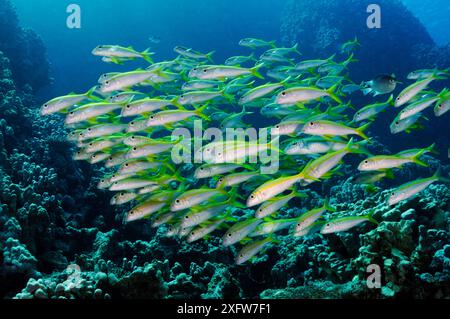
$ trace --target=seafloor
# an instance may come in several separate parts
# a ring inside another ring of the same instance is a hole
[[[339,210],[351,213],[374,207],[380,224],[377,228],[368,224],[353,231],[327,236],[316,235],[306,238],[285,237],[282,245],[274,245],[250,264],[234,266],[235,249],[222,247],[218,238],[193,244],[174,238],[168,238],[145,222],[122,225],[122,211],[109,205],[110,195],[96,188],[102,170],[72,159],[72,145],[65,141],[65,131],[58,116],[44,119],[39,117],[35,94],[41,87],[50,84],[49,67],[42,41],[32,31],[22,29],[8,0],[0,0],[0,298],[257,298],[450,298],[450,266],[450,188],[444,184],[432,185],[418,197],[392,208],[385,204],[386,191],[373,194],[346,178],[338,177],[326,182],[321,189],[308,191],[308,198],[300,201],[297,207],[286,210],[283,215],[290,216],[322,204],[323,199],[318,192],[330,193],[330,202]],[[391,19],[396,22],[388,36],[379,34],[375,39],[369,32],[358,35],[362,43],[371,43],[370,48],[360,53],[367,72],[376,72],[377,61],[389,69],[389,62],[406,72],[416,67],[449,66],[450,47],[437,48],[421,24],[397,1],[377,1],[391,9]],[[340,10],[352,13],[354,1],[344,0],[334,9],[334,1],[318,0],[306,6],[295,0],[288,4],[281,32],[285,41],[297,41],[301,38],[309,54],[332,51],[332,43],[353,37],[350,19],[338,19],[338,13],[317,19],[317,12]],[[450,167],[429,156],[424,156],[430,166],[427,170],[408,165],[397,182],[430,175],[441,164],[444,174],[450,174]],[[374,263],[381,267],[381,288],[368,288],[366,267]],[[393,49],[387,62],[384,56],[385,47]],[[347,177],[353,170],[352,166],[346,166]],[[381,143],[377,149],[388,151]],[[304,32],[306,26],[315,32]]]

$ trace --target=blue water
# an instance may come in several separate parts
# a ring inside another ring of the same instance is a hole
[[[98,45],[106,43],[114,44],[131,45],[138,50],[144,50],[149,47],[153,47],[157,53],[157,60],[176,57],[172,47],[178,45],[192,47],[205,52],[216,50],[215,58],[219,61],[233,55],[244,54],[248,51],[238,45],[239,39],[249,36],[278,39],[281,14],[285,1],[262,0],[240,1],[214,0],[133,0],[125,1],[119,0],[75,1],[82,9],[82,29],[69,29],[66,25],[67,14],[66,9],[73,0],[34,0],[31,5],[29,0],[14,0],[22,25],[32,28],[41,35],[48,50],[48,55],[53,67],[53,76],[56,82],[52,89],[54,94],[86,89],[86,83],[95,83],[100,73],[111,70],[111,66],[103,64],[95,57],[90,54],[91,50]],[[149,40],[150,36],[161,38],[161,43],[154,45]]]
[[[41,36],[48,50],[48,55],[52,65],[52,74],[55,80],[47,95],[78,90],[85,90],[87,81],[91,82],[96,80],[99,73],[108,70],[108,66],[98,63],[98,59],[90,55],[91,49],[100,43],[116,43],[133,45],[137,49],[155,48],[159,59],[174,57],[173,46],[182,44],[206,52],[217,50],[216,58],[221,59],[232,55],[245,54],[246,50],[236,44],[241,38],[251,36],[269,39],[279,39],[283,8],[287,0],[233,0],[130,0],[125,2],[121,0],[98,0],[94,1],[80,0],[75,2],[82,8],[82,29],[69,29],[66,25],[67,15],[66,8],[75,1],[67,0],[33,0],[32,4],[27,0],[12,0],[23,26],[31,28]],[[427,28],[434,40],[441,45],[450,42],[450,18],[450,2],[446,0],[401,0]],[[161,38],[161,43],[155,45],[149,41],[149,37]]]
[[[214,56],[215,61],[220,63],[230,56],[248,54],[249,50],[238,45],[239,40],[245,37],[257,37],[265,39],[276,39],[281,46],[281,26],[286,16],[285,7],[289,0],[249,0],[245,1],[213,0],[130,0],[125,2],[121,0],[100,0],[96,1],[80,0],[76,2],[81,8],[81,29],[69,29],[66,24],[67,16],[66,7],[74,1],[34,0],[31,6],[29,0],[13,0],[18,12],[22,25],[33,29],[41,36],[46,46],[52,69],[53,85],[39,92],[41,101],[70,92],[83,92],[96,83],[99,75],[106,72],[126,70],[143,65],[136,63],[129,63],[123,67],[106,64],[91,54],[91,50],[99,44],[110,44],[131,45],[137,50],[144,50],[149,47],[158,54],[154,57],[158,61],[177,57],[173,50],[176,45],[191,47],[203,52],[217,51]],[[449,23],[450,8],[447,0],[402,0],[409,10],[424,24],[434,41],[440,46],[450,42]],[[403,61],[393,62],[388,47],[378,64],[355,64],[351,66],[351,76],[354,81],[368,80],[379,73],[398,73],[397,66],[401,65]],[[414,146],[419,137],[424,145],[437,141],[432,127],[427,122],[425,130],[403,136],[406,147]],[[382,134],[388,130],[393,116],[383,116],[373,128],[375,134]],[[433,118],[433,122],[436,126],[444,129],[444,135],[448,135],[448,129],[443,118]],[[399,147],[389,134],[383,142]],[[325,51],[318,56],[308,56],[307,58],[323,58],[332,54]],[[353,99],[353,103],[370,103],[370,99]],[[149,37],[158,38],[162,41],[156,44],[149,41]],[[382,21],[386,21],[389,12],[382,11]],[[337,42],[330,52],[334,53],[339,48]],[[364,27],[365,21],[357,21],[359,26]],[[376,34],[391,26],[386,26],[379,31],[372,31]],[[445,142],[445,136],[439,136],[441,143]],[[306,43],[307,48],[315,43]],[[303,39],[299,39],[301,49]],[[364,6],[357,6],[364,11]]]

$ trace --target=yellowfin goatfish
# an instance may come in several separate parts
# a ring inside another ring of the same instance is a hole
[[[395,107],[399,107],[407,103],[416,96],[423,90],[433,81],[439,79],[446,79],[442,77],[440,77],[434,74],[429,77],[423,80],[421,80],[409,86],[402,91],[398,96],[395,101]]]
[[[275,213],[281,208],[288,204],[288,202],[297,197],[302,197],[306,196],[302,193],[298,193],[294,190],[291,194],[278,198],[273,198],[269,200],[264,203],[256,210],[255,217],[258,218],[263,218],[267,216],[271,215]]]
[[[190,190],[181,195],[174,200],[171,206],[171,210],[172,212],[183,210],[200,204],[214,197],[220,195],[225,196],[228,194],[222,190],[214,189],[203,188],[201,189],[196,189]]]
[[[415,181],[407,183],[397,188],[390,193],[388,200],[388,204],[392,206],[402,201],[410,198],[416,195],[425,189],[430,185],[434,183],[439,181],[444,182],[450,182],[450,180],[440,176],[440,169],[434,175],[428,178],[415,180]]]
[[[421,166],[425,167],[429,166],[425,163],[418,159],[424,153],[423,149],[413,156],[409,157],[405,157],[394,155],[383,155],[371,157],[361,162],[357,168],[361,171],[376,171],[383,170],[400,167],[408,163],[414,163]]]
[[[336,210],[332,207],[329,205],[328,200],[325,200],[325,202],[323,206],[319,208],[313,209],[305,213],[299,217],[296,221],[295,231],[294,236],[299,237],[299,236],[295,234],[303,234],[303,231],[309,227],[313,224],[319,219],[321,218],[324,212],[329,211],[335,212]]]
[[[279,93],[276,99],[276,103],[281,104],[295,104],[319,99],[325,97],[330,97],[339,103],[343,102],[333,93],[336,87],[333,87],[328,90],[322,90],[317,88],[309,87],[293,87],[295,88],[290,88],[286,90]]]
[[[239,45],[242,46],[251,48],[270,47],[275,48],[275,41],[267,41],[255,38],[247,38],[240,40]]]
[[[222,244],[226,247],[234,244],[244,239],[257,228],[260,223],[264,222],[260,219],[249,219],[235,224],[223,235]]]
[[[193,59],[205,59],[211,61],[212,61],[212,56],[215,52],[216,51],[209,52],[211,53],[204,54],[194,50],[193,49],[180,46],[178,46],[174,48],[174,51],[182,56]]]
[[[87,104],[73,110],[67,115],[65,122],[67,125],[74,124],[81,122],[86,121],[97,118],[97,117],[111,113],[117,110],[122,108],[123,106],[122,104],[102,102],[98,103]]]
[[[381,112],[385,111],[389,106],[393,106],[394,104],[394,99],[392,95],[391,95],[389,99],[386,102],[382,103],[377,103],[369,105],[366,106],[362,108],[354,115],[353,122],[358,122],[366,120],[374,120],[376,116],[377,115]]]
[[[251,75],[261,79],[265,79],[258,71],[264,64],[260,64],[252,68],[246,68],[231,66],[211,66],[204,68],[202,72],[197,73],[195,77],[205,80],[214,80],[219,79],[234,78],[249,75]]]
[[[157,111],[162,109],[170,105],[176,105],[177,97],[172,100],[146,98],[141,100],[136,101],[127,103],[124,107],[121,115],[125,117],[129,117],[143,114],[144,113],[149,113]]]
[[[191,243],[203,238],[219,228],[224,222],[226,220],[222,219],[218,219],[206,225],[202,226],[200,226],[192,230],[189,234],[187,240],[188,243]]]
[[[302,132],[309,135],[324,136],[340,136],[357,135],[367,140],[369,138],[363,133],[370,125],[370,123],[366,124],[359,128],[353,128],[345,125],[345,124],[324,120],[320,120],[318,121],[312,121],[308,123],[303,127]]]
[[[100,92],[105,93],[110,93],[112,92],[130,88],[149,80],[158,74],[158,70],[138,70],[136,71],[127,72],[118,74],[103,82],[99,89]]]
[[[236,265],[240,265],[244,263],[252,258],[257,254],[268,244],[274,242],[274,240],[271,236],[262,240],[249,244],[242,249],[238,254],[236,258]]]
[[[422,70],[417,70],[409,73],[407,77],[407,79],[412,80],[420,80],[428,78],[433,75],[442,76],[447,76],[449,75],[449,71],[448,69],[444,70],[430,69],[420,69]]]
[[[109,62],[110,61],[119,65],[122,59],[129,59],[142,58],[149,62],[149,63],[153,63],[151,57],[153,54],[148,49],[145,51],[140,53],[136,51],[131,47],[123,47],[116,45],[101,45],[92,50],[92,55],[99,56],[109,58]]]
[[[390,126],[390,130],[392,134],[397,134],[401,132],[405,131],[408,133],[414,128],[418,127],[417,123],[422,116],[422,113],[415,113],[417,114],[408,117],[402,120],[400,120],[398,115],[395,119],[394,119]]]
[[[378,225],[378,222],[373,218],[371,214],[364,216],[354,216],[338,218],[327,222],[321,229],[321,234],[325,234],[336,233],[346,231],[350,229],[363,223],[368,221]]]
[[[399,113],[398,120],[403,120],[416,114],[423,111],[433,104],[439,100],[439,97],[432,97],[428,98],[425,98],[411,104],[406,107]]]
[[[92,94],[96,91],[96,87],[94,87],[87,92],[83,94],[72,94],[65,96],[58,97],[51,100],[42,105],[41,110],[41,115],[48,115],[60,112],[66,110],[71,107],[75,106],[75,105],[87,100],[97,100],[99,99]]]

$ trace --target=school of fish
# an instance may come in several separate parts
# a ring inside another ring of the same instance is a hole
[[[339,53],[324,59],[304,60],[296,44],[292,47],[277,47],[276,43],[248,37],[238,44],[249,49],[250,55],[229,57],[222,65],[213,61],[214,52],[204,53],[178,45],[174,50],[178,57],[168,61],[154,62],[153,53],[148,50],[139,53],[131,47],[100,45],[91,52],[107,63],[120,64],[139,59],[148,66],[131,71],[102,74],[94,87],[84,94],[71,94],[55,98],[42,106],[41,115],[65,114],[65,123],[70,132],[67,138],[79,147],[73,158],[103,165],[112,172],[101,178],[98,188],[116,192],[111,201],[112,205],[132,204],[133,208],[124,216],[127,223],[150,218],[154,227],[166,226],[168,236],[178,236],[190,243],[207,238],[214,233],[220,235],[224,246],[239,244],[244,245],[235,258],[238,265],[252,259],[269,244],[279,244],[278,232],[289,231],[294,236],[305,236],[318,232],[327,234],[346,231],[366,222],[377,223],[372,214],[323,219],[326,212],[335,213],[335,209],[324,199],[324,205],[290,219],[276,219],[277,213],[296,199],[307,196],[301,189],[341,173],[341,166],[345,157],[361,157],[355,182],[371,186],[383,179],[393,177],[393,170],[401,169],[406,163],[427,166],[420,156],[434,152],[434,146],[403,151],[397,154],[370,154],[366,147],[371,141],[366,131],[381,112],[399,110],[390,127],[392,135],[418,129],[425,110],[433,106],[435,116],[444,116],[450,109],[450,92],[446,87],[437,93],[428,87],[431,83],[448,78],[448,70],[427,69],[412,71],[406,79],[412,82],[396,97],[390,95],[385,102],[377,102],[357,109],[342,100],[358,91],[375,96],[391,94],[400,83],[393,74],[383,74],[359,85],[348,79],[348,66],[355,62],[354,53],[359,44],[357,39],[344,43]],[[203,141],[196,154],[203,160],[191,170],[183,170],[183,165],[174,161],[175,154],[183,150],[186,140],[171,135],[178,128],[192,128],[195,120],[223,130],[251,127],[249,121],[253,116],[259,123],[263,117],[274,123],[268,127],[274,139],[265,142],[241,140],[223,141]],[[449,181],[438,172],[434,176],[413,181],[392,190],[386,200],[390,206],[417,195],[432,183]],[[281,168],[274,174],[264,174],[261,163],[248,163],[248,159],[264,152],[277,153]],[[253,215],[237,217],[232,213],[238,209],[254,209]]]

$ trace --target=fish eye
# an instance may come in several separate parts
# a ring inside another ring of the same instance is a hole
[[[88,131],[91,132],[93,130],[90,128],[88,128]]]
[[[275,128],[278,129],[280,128],[280,125],[276,125]]]
[[[240,254],[240,258],[243,258],[244,257],[243,254]]]
[[[310,126],[314,126],[315,125],[314,122],[310,122]]]
[[[154,116],[150,116],[150,119],[154,119],[155,117]]]
[[[137,151],[137,147],[135,147],[134,146],[133,151]]]
[[[205,73],[208,71],[205,69],[202,71]]]
[[[126,165],[125,163],[125,167],[129,167],[129,166],[128,162]]]
[[[281,95],[284,96],[286,95],[286,92],[282,92]]]
[[[125,196],[125,193],[121,193],[120,196],[123,196],[121,197]]]
[[[106,81],[105,84],[107,85],[111,82],[108,81]]]
[[[205,169],[202,167],[199,169],[202,171]]]
[[[93,143],[90,143],[89,146],[93,146]]]
[[[186,214],[185,219],[189,219],[189,215],[188,217]]]
[[[254,199],[256,197],[253,195],[251,195],[250,198]]]
[[[174,201],[178,204],[180,203],[180,200],[176,199],[178,200]]]
[[[113,157],[109,157],[109,161],[112,161],[113,159]]]
[[[125,107],[129,109],[131,106],[129,104]]]
[[[134,140],[135,138],[135,136],[132,136],[131,139]]]
[[[330,227],[331,226],[329,222],[328,224],[327,222],[326,227]]]
[[[440,104],[439,103],[438,108],[442,108],[442,104]]]
[[[398,125],[399,125],[399,121],[396,121],[395,124]]]
[[[233,235],[230,233],[228,233],[228,237],[231,237]]]
[[[47,108],[49,106],[46,104],[45,103],[44,108]]]
[[[74,112],[71,112],[68,114],[73,115],[74,115]]]
[[[395,192],[392,192],[391,195],[394,196],[396,195]]]

